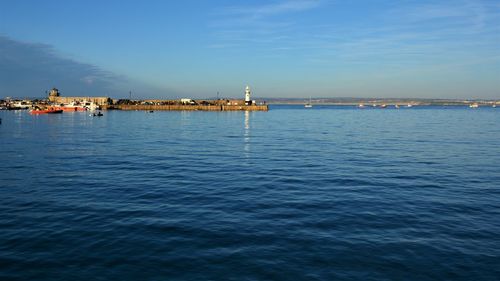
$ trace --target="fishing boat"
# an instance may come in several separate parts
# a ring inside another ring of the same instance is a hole
[[[54,106],[54,108],[62,110],[66,112],[70,112],[83,111],[91,110],[91,108],[95,109],[95,106],[91,105],[94,104],[89,102],[84,103],[76,102],[72,102],[68,104],[61,104],[57,106]]]
[[[61,108],[64,111],[86,111],[89,109],[83,105],[79,103],[72,102],[72,103],[65,105]]]
[[[51,114],[62,113],[63,111],[63,110],[56,108],[51,107],[47,108],[37,108],[30,110],[30,113],[33,114]]]

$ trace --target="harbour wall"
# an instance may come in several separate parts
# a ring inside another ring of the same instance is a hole
[[[268,105],[248,105],[250,106],[242,105],[127,105],[118,105],[108,106],[102,109],[134,110],[157,111],[268,111]]]

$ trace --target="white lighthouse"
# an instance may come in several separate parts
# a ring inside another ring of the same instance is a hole
[[[251,93],[250,88],[247,84],[245,91],[245,103],[246,105],[250,105],[252,104],[250,96]]]

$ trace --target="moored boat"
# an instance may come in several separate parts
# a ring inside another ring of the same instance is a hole
[[[67,106],[62,106],[54,107],[55,109],[60,110],[67,112],[85,111],[87,110],[87,109],[83,107],[73,106],[69,106],[69,105]]]
[[[73,103],[65,104],[61,104],[57,106],[55,106],[53,107],[59,110],[62,110],[66,112],[85,111],[89,110],[89,107],[84,104],[77,102],[71,102]],[[90,106],[90,103],[89,104]]]
[[[61,109],[56,108],[52,107],[48,107],[50,108],[37,108],[30,110],[30,113],[33,114],[52,114],[61,113],[64,111]]]
[[[310,98],[308,103],[307,103],[303,106],[306,108],[312,108],[313,106],[311,100],[311,98]]]

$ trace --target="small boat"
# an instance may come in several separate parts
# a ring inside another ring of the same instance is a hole
[[[359,108],[364,108],[365,106],[365,105],[361,103],[361,104],[358,105]]]
[[[477,108],[480,106],[476,103],[472,103],[474,104],[470,104],[469,107],[470,108]]]
[[[492,107],[495,108],[498,106],[495,104],[493,104]]]
[[[406,108],[407,107],[409,108],[413,106],[412,104],[411,104],[407,104]]]
[[[37,108],[30,110],[30,113],[33,114],[53,114],[62,113],[63,111],[63,110],[55,108],[48,108],[42,109],[40,108]]]
[[[397,109],[399,109],[399,105],[397,103],[394,107]]]
[[[384,108],[388,107],[387,106],[386,104],[383,104],[379,107]]]
[[[64,111],[67,112],[85,111],[89,110],[89,107],[84,104],[82,104],[78,102],[72,102],[68,104],[61,104],[57,106],[55,106],[53,107]],[[90,106],[90,103],[89,104]]]
[[[310,98],[308,103],[307,103],[303,106],[306,108],[312,108],[312,105],[311,98]]]
[[[22,101],[17,101],[12,104],[12,107],[17,109],[18,110],[23,110],[32,108],[32,106],[31,101],[24,100]]]

